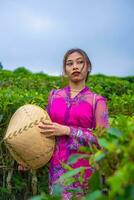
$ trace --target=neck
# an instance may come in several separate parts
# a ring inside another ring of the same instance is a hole
[[[75,91],[79,90],[78,91],[83,89],[85,86],[85,82],[77,82],[79,83],[75,82],[77,83],[73,82],[69,82],[70,89],[73,90],[77,90]]]

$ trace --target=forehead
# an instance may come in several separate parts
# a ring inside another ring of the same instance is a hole
[[[79,58],[83,58],[83,55],[77,52],[74,52],[70,54],[67,58],[67,60],[74,60]]]

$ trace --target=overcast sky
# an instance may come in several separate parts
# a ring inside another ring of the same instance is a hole
[[[134,75],[134,0],[0,0],[0,59],[5,69],[10,69],[12,70],[20,66],[24,66],[28,69],[34,72],[38,72],[42,71],[52,75],[58,75],[62,73],[62,62],[64,54],[68,49],[76,47],[81,48],[86,51],[92,63],[93,67],[92,74],[100,73],[108,75],[125,76],[130,75]]]

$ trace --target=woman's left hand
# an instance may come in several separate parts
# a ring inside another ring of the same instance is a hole
[[[70,128],[67,126],[56,123],[54,122],[47,121],[43,122],[40,122],[39,126],[38,127],[43,130],[39,133],[45,134],[47,138],[48,137],[56,136],[69,135],[70,133]]]

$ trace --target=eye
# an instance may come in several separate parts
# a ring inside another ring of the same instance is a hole
[[[72,66],[74,64],[71,62],[66,63],[67,66]]]
[[[82,60],[80,60],[76,63],[80,64],[84,64],[84,61]]]

